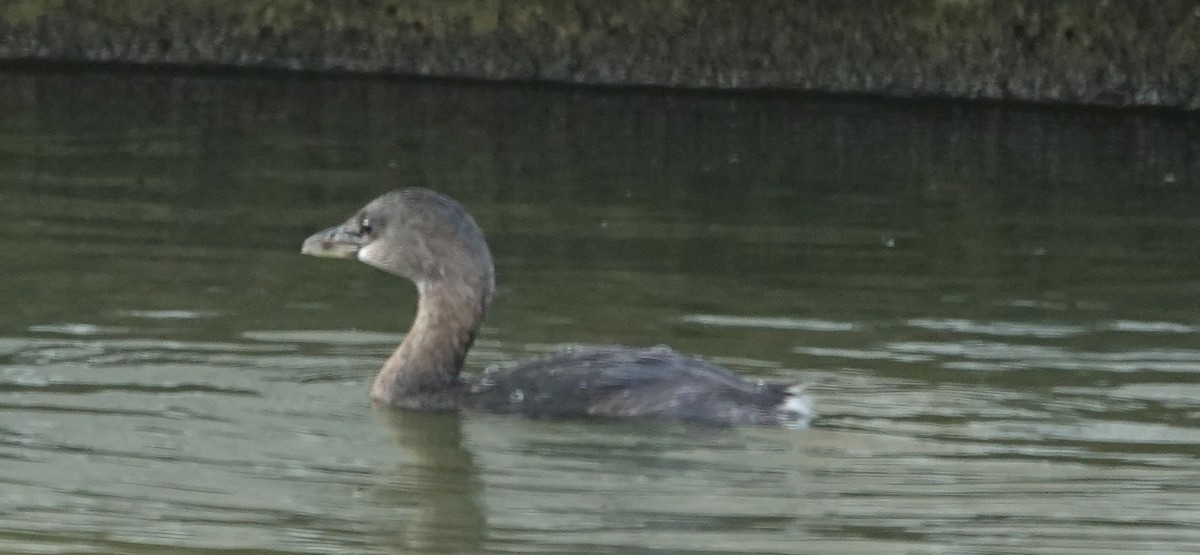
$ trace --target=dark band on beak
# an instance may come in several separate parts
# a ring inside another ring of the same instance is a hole
[[[336,226],[314,234],[304,241],[301,251],[302,254],[320,257],[333,258],[355,259],[358,252],[365,242],[365,238],[347,231],[345,226]]]

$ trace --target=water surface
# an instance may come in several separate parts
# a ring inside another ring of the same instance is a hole
[[[14,553],[306,552],[897,553],[1188,553],[1200,545],[1200,276],[1200,125],[1182,116],[651,92],[622,92],[338,78],[8,71],[0,79],[0,549]],[[392,413],[373,410],[365,400],[370,379],[413,316],[414,288],[365,266],[299,256],[299,242],[384,190],[401,185],[434,187],[460,199],[484,226],[498,261],[499,294],[468,371],[573,344],[669,344],[759,378],[807,382],[820,415],[810,430],[713,430],[628,423],[541,422],[501,416]]]

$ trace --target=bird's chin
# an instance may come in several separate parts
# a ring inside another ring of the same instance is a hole
[[[357,236],[347,232],[341,225],[321,231],[307,238],[302,245],[301,253],[307,255],[326,258],[351,259],[357,259],[359,252],[363,247],[361,239]]]

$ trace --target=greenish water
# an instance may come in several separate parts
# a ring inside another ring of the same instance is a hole
[[[0,72],[0,551],[16,553],[302,552],[1189,553],[1200,543],[1200,123],[1179,116],[850,102],[789,98],[606,92],[351,79]],[[670,344],[753,376],[808,382],[820,416],[809,430],[710,430],[625,423],[540,422],[490,415],[391,414],[372,410],[365,398],[370,379],[413,316],[414,288],[365,266],[299,256],[299,242],[381,192],[401,184],[436,188],[460,199],[484,226],[498,261],[499,294],[469,370],[577,343]]]

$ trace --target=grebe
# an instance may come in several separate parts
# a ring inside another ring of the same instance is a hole
[[[430,190],[413,188],[391,191],[370,202],[342,224],[314,234],[303,243],[302,254],[324,257],[353,259],[414,282],[420,292],[416,317],[405,338],[383,365],[371,389],[371,400],[377,404],[408,409],[445,410],[468,409],[549,418],[584,417],[646,419],[719,425],[805,425],[813,414],[799,386],[745,379],[724,368],[661,346],[649,348],[601,347],[573,348],[531,360],[492,367],[470,380],[459,375],[493,298],[495,265],[481,230],[459,202]]]

